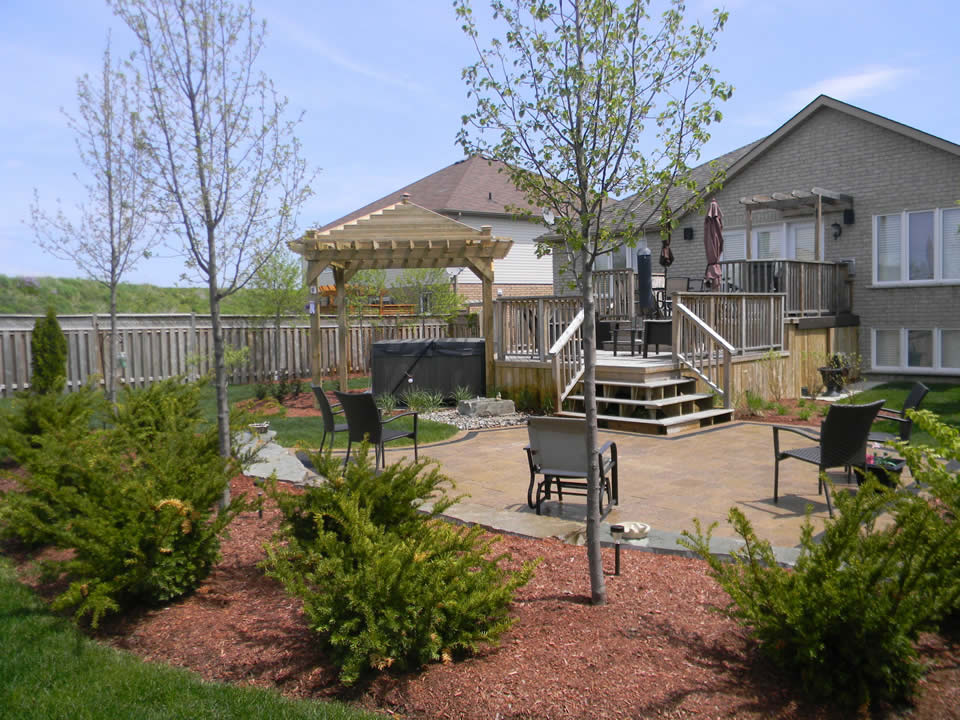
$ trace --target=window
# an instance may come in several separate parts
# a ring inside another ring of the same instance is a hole
[[[917,283],[943,281],[960,281],[960,209],[950,208],[874,216],[874,277],[876,283]]]
[[[873,334],[873,369],[940,374],[960,374],[960,329],[874,329]]]
[[[756,253],[755,257],[758,259],[779,259],[783,257],[783,250],[781,240],[781,233],[779,229],[759,229],[755,231]]]

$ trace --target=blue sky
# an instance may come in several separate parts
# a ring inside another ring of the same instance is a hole
[[[268,36],[261,67],[289,99],[291,110],[306,111],[299,133],[308,162],[321,171],[313,184],[315,194],[302,211],[302,229],[327,222],[463,157],[454,140],[462,114],[470,109],[459,71],[474,59],[472,44],[463,36],[449,0],[359,0],[349,3],[320,0],[256,0],[257,16],[268,21]],[[771,133],[821,92],[954,142],[960,142],[960,93],[956,93],[958,58],[956,35],[960,6],[950,0],[916,0],[907,6],[885,0],[806,0],[728,0],[729,22],[712,62],[736,89],[703,154],[704,161]],[[68,211],[83,197],[74,174],[80,170],[73,138],[59,109],[75,112],[76,77],[99,70],[109,28],[116,57],[133,46],[129,33],[99,0],[0,0],[0,275],[81,275],[71,263],[54,259],[35,246],[27,220],[34,187],[50,210],[59,197]],[[169,256],[144,263],[125,280],[170,285],[178,283],[183,259]],[[689,0],[689,12],[706,17],[715,3]],[[486,5],[475,1],[475,15],[487,16]]]

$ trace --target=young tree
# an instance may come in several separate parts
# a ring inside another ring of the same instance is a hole
[[[457,314],[464,307],[464,299],[453,289],[448,274],[441,268],[416,268],[405,270],[394,280],[391,293],[399,302],[413,305],[420,314],[441,316],[449,318]]]
[[[113,9],[139,39],[139,64],[149,89],[147,107],[150,126],[149,151],[170,224],[181,240],[189,269],[207,286],[212,324],[220,451],[225,456],[230,454],[229,412],[220,301],[244,286],[282,242],[292,238],[300,205],[310,195],[306,168],[294,130],[300,119],[285,120],[287,100],[278,96],[270,80],[256,70],[266,26],[255,21],[252,3],[235,4],[229,0],[109,0]]]
[[[45,316],[37,320],[31,335],[31,362],[32,370],[30,388],[34,394],[58,394],[64,391],[66,383],[68,352],[67,341],[58,321],[55,309],[50,307]]]
[[[623,5],[615,0],[559,0],[555,3],[521,0],[491,0],[494,19],[506,26],[505,39],[494,39],[483,49],[469,0],[454,0],[464,30],[474,41],[479,59],[462,73],[477,107],[465,117],[458,140],[469,154],[478,153],[506,163],[512,180],[536,206],[553,212],[555,245],[540,250],[562,251],[583,298],[584,373],[583,378],[590,462],[588,480],[587,543],[593,603],[606,603],[599,542],[598,447],[595,378],[596,352],[593,275],[596,259],[624,244],[635,246],[647,221],[661,217],[669,190],[679,186],[695,191],[686,174],[689,161],[697,159],[700,147],[709,137],[706,126],[721,119],[717,103],[728,98],[732,88],[716,79],[715,69],[705,62],[728,15],[715,10],[710,26],[686,25],[684,0],[670,0],[666,11],[656,20],[649,15],[651,0],[639,0]],[[645,151],[640,143],[651,129],[655,134]],[[630,202],[614,203],[613,198],[633,195]]]
[[[79,155],[91,178],[83,183],[88,201],[78,207],[79,219],[76,224],[60,209],[52,215],[41,209],[37,190],[31,208],[31,222],[38,244],[56,257],[74,261],[83,272],[109,289],[110,335],[108,354],[112,370],[104,379],[110,403],[116,403],[118,342],[117,315],[117,288],[123,276],[146,256],[158,237],[155,225],[151,225],[150,185],[143,172],[148,159],[142,137],[143,95],[140,78],[123,72],[121,66],[112,64],[108,36],[100,82],[94,82],[87,74],[77,80],[78,118],[64,112],[74,134]]]
[[[274,329],[274,356],[279,364],[280,352],[280,330],[283,317],[293,315],[302,315],[307,294],[300,261],[284,247],[279,249],[264,263],[250,281],[250,295],[248,299],[252,310],[258,314],[269,314],[273,321]]]

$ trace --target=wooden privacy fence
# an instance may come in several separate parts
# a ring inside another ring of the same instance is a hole
[[[210,316],[194,314],[122,314],[118,316],[120,381],[125,386],[144,386],[156,381],[180,375],[195,377],[213,369],[213,340]],[[260,316],[223,316],[224,341],[229,347],[250,349],[247,361],[232,369],[229,382],[241,384],[270,379],[280,370],[299,377],[313,376],[309,325],[299,318],[283,319],[278,333],[271,319]],[[68,343],[67,388],[72,391],[82,386],[92,376],[104,377],[114,371],[115,359],[109,357],[109,315],[65,315],[57,317]],[[443,319],[428,317],[389,317],[363,321],[350,327],[351,372],[369,372],[370,342],[382,339],[415,339],[426,337],[468,336],[475,331],[468,322],[449,323]],[[0,315],[0,397],[9,397],[15,392],[29,387],[31,368],[31,334],[38,315]],[[338,365],[336,319],[321,317],[319,321],[320,374],[331,374]]]

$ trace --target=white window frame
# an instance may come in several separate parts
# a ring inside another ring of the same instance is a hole
[[[759,241],[758,237],[760,232],[770,231],[775,232],[779,235],[781,252],[780,256],[768,260],[796,260],[795,236],[793,231],[796,226],[806,226],[811,225],[815,227],[816,220],[804,219],[757,225],[751,228],[751,237],[744,242],[749,242],[750,260],[758,260]],[[823,261],[825,252],[826,222],[824,222],[821,231],[818,261]],[[724,234],[733,233],[745,233],[746,228],[741,226],[723,230]],[[721,256],[721,261],[728,259]],[[744,258],[734,258],[739,260]]]
[[[894,372],[901,374],[937,375],[960,376],[960,368],[942,368],[942,332],[947,331],[956,331],[960,328],[902,327],[898,328],[871,328],[871,370],[878,372]],[[909,331],[931,331],[933,344],[932,348],[933,366],[925,367],[909,366]],[[878,330],[888,331],[895,330],[899,332],[899,350],[900,366],[882,366],[877,364],[877,334]]]
[[[878,287],[960,285],[960,278],[943,278],[942,260],[943,250],[943,216],[944,208],[925,208],[878,214],[872,217],[872,284]],[[913,280],[909,279],[909,220],[911,215],[933,212],[933,225],[934,239],[933,256],[934,270],[932,279]],[[900,278],[896,280],[879,280],[878,275],[878,218],[890,216],[900,216]]]

